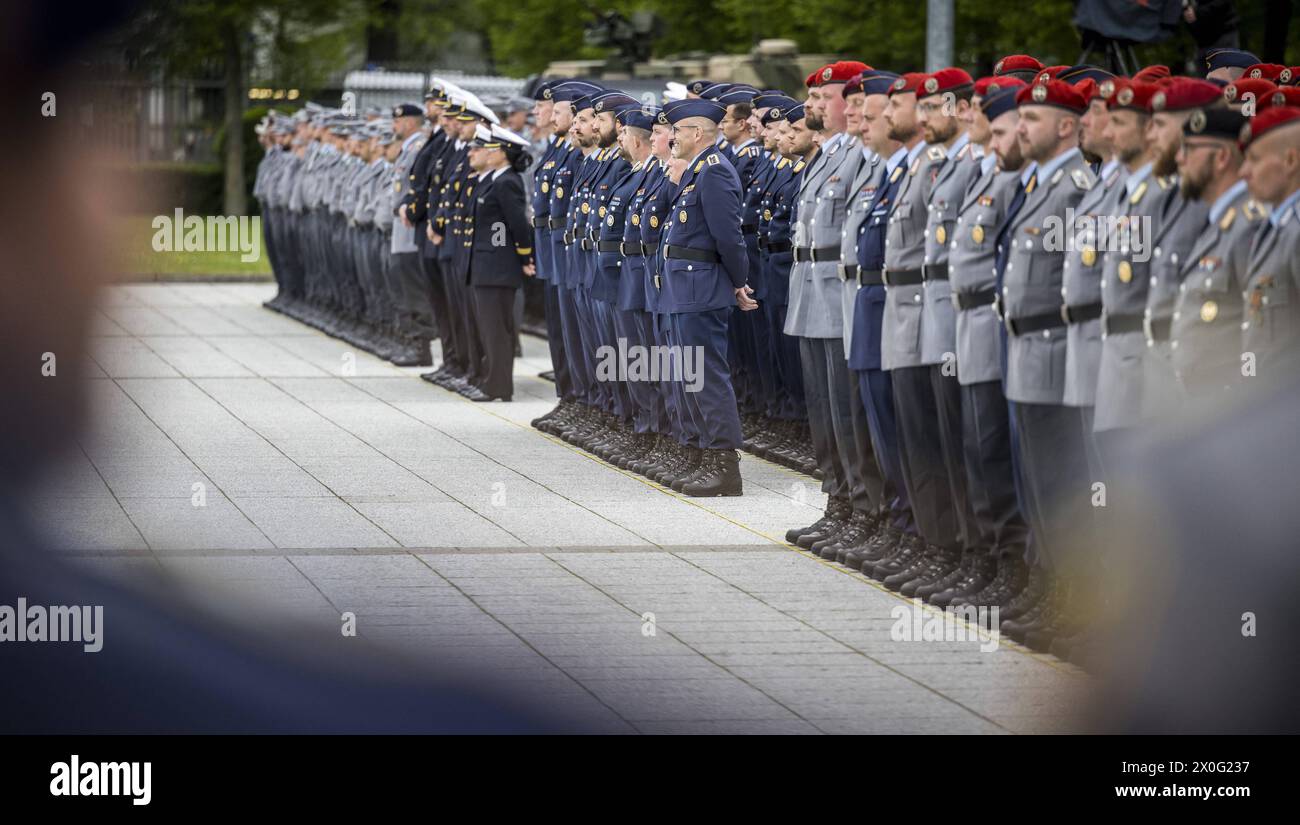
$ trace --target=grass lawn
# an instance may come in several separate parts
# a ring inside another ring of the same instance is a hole
[[[260,223],[249,222],[249,227],[257,225],[254,248],[259,252],[256,261],[241,261],[243,255],[237,248],[231,251],[200,252],[192,251],[155,251],[153,241],[158,232],[152,227],[153,215],[131,215],[118,218],[113,262],[115,270],[126,280],[269,280],[271,276],[270,265],[261,242]]]

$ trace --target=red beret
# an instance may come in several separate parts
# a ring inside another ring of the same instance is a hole
[[[912,72],[903,74],[896,79],[890,89],[889,95],[910,92],[917,93],[921,83],[929,76],[923,72]]]
[[[1087,109],[1087,101],[1080,94],[1076,87],[1062,81],[1049,80],[1045,82],[1036,82],[1021,89],[1016,96],[1016,102],[1018,106],[1033,105],[1044,105],[1065,109],[1079,115]]]
[[[1280,84],[1287,84],[1300,85],[1300,67],[1287,67],[1280,73],[1276,82]]]
[[[1160,65],[1151,65],[1140,70],[1131,77],[1135,82],[1152,83],[1171,76],[1171,72],[1168,66]]]
[[[1257,105],[1257,113],[1271,107],[1280,106],[1300,107],[1300,87],[1288,86],[1282,86],[1260,98]]]
[[[1246,68],[1243,72],[1242,77],[1254,79],[1265,79],[1273,82],[1277,82],[1283,72],[1287,71],[1287,67],[1278,64],[1264,63],[1259,63]]]
[[[959,68],[949,67],[927,75],[921,83],[920,91],[918,91],[918,98],[971,87],[973,83],[971,76],[965,71]]]
[[[997,61],[993,70],[994,76],[1001,76],[1011,72],[1038,72],[1044,68],[1043,64],[1037,59],[1028,55],[1009,55]]]
[[[838,61],[827,65],[811,75],[812,81],[809,85],[810,88],[831,83],[846,83],[862,72],[871,69],[867,64],[857,61]]]
[[[1154,83],[1136,81],[1125,78],[1116,78],[1110,88],[1111,94],[1105,96],[1108,109],[1128,109],[1150,114],[1152,98],[1162,89]]]
[[[1159,84],[1159,89],[1152,97],[1151,106],[1152,112],[1165,111],[1183,111],[1211,105],[1222,99],[1222,88],[1213,82],[1194,78],[1180,77],[1172,77]]]
[[[974,94],[982,98],[987,97],[998,91],[1025,86],[1026,82],[1017,78],[1002,76],[991,76],[981,78],[974,83]]]
[[[1239,140],[1240,147],[1243,151],[1255,140],[1280,127],[1300,121],[1300,108],[1287,106],[1274,106],[1251,118],[1242,128]]]
[[[1222,94],[1225,101],[1230,104],[1241,102],[1247,94],[1253,95],[1255,101],[1261,100],[1277,88],[1275,84],[1267,80],[1242,77],[1224,87]]]
[[[1035,78],[1034,83],[1042,84],[1057,77],[1061,72],[1072,67],[1063,65],[1042,68]]]
[[[1101,97],[1097,81],[1090,77],[1073,84],[1075,88],[1084,99],[1090,103],[1095,98]]]
[[[814,70],[805,80],[805,85],[808,89],[815,85],[815,80],[820,71],[821,70]]]

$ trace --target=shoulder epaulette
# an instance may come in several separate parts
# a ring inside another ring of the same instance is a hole
[[[1071,173],[1071,179],[1078,189],[1086,191],[1092,188],[1095,184],[1095,179],[1087,169],[1083,168],[1076,168]]]
[[[940,146],[932,146],[927,149],[927,156],[930,161],[939,161],[945,158],[946,154],[945,150]]]
[[[721,162],[719,156],[716,154],[711,154],[707,156],[707,161],[708,165],[716,165]]]
[[[1262,205],[1253,199],[1249,199],[1242,205],[1242,214],[1247,220],[1252,221],[1265,217],[1266,213]]]

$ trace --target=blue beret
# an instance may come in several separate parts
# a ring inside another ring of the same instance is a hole
[[[650,131],[656,120],[658,109],[643,109],[635,107],[628,107],[617,112],[616,117],[617,121],[626,127],[632,127]]]
[[[1116,75],[1099,67],[1088,65],[1076,65],[1063,70],[1056,75],[1056,79],[1069,83],[1073,85],[1090,78],[1099,84],[1107,80],[1113,80]]]
[[[1005,112],[1017,109],[1017,94],[1025,87],[1017,85],[1013,87],[1002,89],[989,96],[982,99],[981,104],[981,109],[987,119],[992,121]]]
[[[1247,68],[1261,62],[1257,56],[1247,51],[1227,48],[1211,49],[1205,53],[1204,59],[1207,72],[1230,67]]]
[[[862,88],[864,95],[882,95],[888,93],[898,76],[890,72],[875,70],[863,73]]]
[[[639,102],[635,99],[620,91],[611,91],[592,96],[593,109],[597,112],[612,112],[616,113],[627,108],[639,107]]]
[[[673,101],[665,104],[664,109],[669,123],[674,124],[686,118],[697,117],[704,117],[715,123],[719,122],[726,113],[725,107],[713,101],[701,99],[688,99],[679,101]]]
[[[600,93],[604,90],[597,85],[584,81],[568,81],[554,85],[552,89],[552,100],[559,102],[573,102],[582,97]]]
[[[736,85],[721,95],[716,98],[716,102],[725,106],[741,103],[752,103],[761,93],[756,89],[750,86],[740,85]]]
[[[765,91],[753,99],[752,104],[757,108],[769,108],[775,106],[779,107],[783,109],[798,102],[781,92]]]
[[[423,118],[425,114],[423,107],[417,104],[408,102],[399,104],[393,107],[392,114],[393,118],[408,116],[418,117]]]

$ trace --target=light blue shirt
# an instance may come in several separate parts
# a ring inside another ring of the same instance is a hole
[[[1270,224],[1275,228],[1281,225],[1286,219],[1289,212],[1293,209],[1300,200],[1300,190],[1296,190],[1287,197],[1280,205],[1273,209],[1269,217]]]
[[[1207,217],[1209,225],[1217,224],[1228,207],[1246,188],[1246,180],[1239,180],[1218,197],[1211,207]]]
[[[1153,164],[1149,162],[1131,173],[1125,181],[1126,193],[1131,195],[1146,178],[1150,176],[1153,168]]]
[[[909,150],[905,147],[900,147],[886,162],[886,176],[892,175],[893,171],[901,164],[910,159]]]
[[[1039,174],[1039,179],[1043,181],[1050,180],[1056,171],[1079,155],[1079,149],[1074,147],[1044,163]]]
[[[947,159],[950,161],[956,158],[959,152],[970,142],[969,132],[963,132],[953,143],[947,150]]]
[[[982,158],[980,162],[981,176],[988,175],[992,169],[996,166],[997,158],[995,154],[991,152],[987,152]]]

